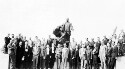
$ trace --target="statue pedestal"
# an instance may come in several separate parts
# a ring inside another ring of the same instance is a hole
[[[123,57],[119,57],[116,61],[116,69],[125,69],[125,56],[121,56]]]
[[[1,51],[0,53],[0,68],[3,69],[8,69],[9,56],[8,54],[3,54]]]

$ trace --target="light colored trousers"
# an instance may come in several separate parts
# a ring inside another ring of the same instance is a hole
[[[67,65],[67,58],[62,58],[63,67],[62,65],[63,68],[61,69],[66,69]]]
[[[81,59],[81,69],[86,68],[87,64],[87,60],[83,59]]]
[[[106,58],[100,58],[101,62],[101,69],[106,69]]]

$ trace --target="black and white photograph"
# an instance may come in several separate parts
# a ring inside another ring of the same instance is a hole
[[[0,69],[125,69],[125,0],[0,0]]]

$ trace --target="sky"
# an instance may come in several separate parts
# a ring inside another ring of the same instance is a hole
[[[27,40],[30,37],[35,38],[33,37],[37,35],[40,38],[48,38],[48,35],[51,35],[51,37],[55,37],[54,36],[52,33],[54,29],[58,26],[63,24],[66,20],[66,18],[69,18],[69,20],[72,24],[74,28],[74,30],[72,33],[71,38],[75,38],[76,41],[85,40],[85,38],[90,38],[103,37],[105,34],[107,37],[111,36],[112,33],[116,26],[118,27],[116,34],[120,32],[120,30],[125,29],[125,0],[0,0],[0,45],[2,46],[4,43],[4,38],[8,33],[18,35],[16,34],[22,33],[22,35],[27,36]]]

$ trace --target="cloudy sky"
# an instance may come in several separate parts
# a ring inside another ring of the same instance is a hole
[[[38,34],[39,38],[45,37],[46,38],[49,36],[47,35],[52,35],[52,37],[54,37],[52,33],[53,29],[65,22],[66,18],[69,18],[74,27],[74,31],[72,33],[72,37],[74,37],[77,41],[84,40],[86,37],[91,38],[96,38],[97,36],[101,37],[105,35],[109,36],[113,33],[113,29],[117,26],[118,27],[117,34],[121,29],[125,29],[125,0],[0,0],[0,44],[3,44],[3,38],[9,33],[13,34],[12,33],[16,34],[21,33],[26,36],[31,37],[33,37]]]

